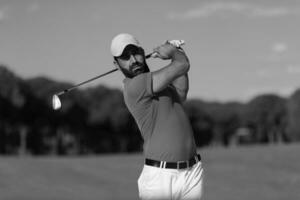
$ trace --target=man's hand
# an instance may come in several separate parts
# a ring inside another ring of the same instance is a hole
[[[163,59],[163,60],[167,60],[172,58],[175,51],[177,51],[177,48],[173,45],[167,41],[165,43],[153,49],[154,55],[153,53],[153,57],[157,57]]]

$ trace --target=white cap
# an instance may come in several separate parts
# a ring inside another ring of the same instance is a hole
[[[114,37],[111,43],[111,54],[115,57],[117,57],[121,55],[126,46],[131,44],[136,46],[140,47],[139,41],[133,36],[129,34],[126,33],[122,33]]]

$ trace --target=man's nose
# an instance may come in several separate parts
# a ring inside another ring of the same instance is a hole
[[[136,62],[136,59],[134,55],[132,53],[130,56],[130,59],[133,63]]]

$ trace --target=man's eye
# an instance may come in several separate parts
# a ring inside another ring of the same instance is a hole
[[[131,52],[132,55],[137,55],[138,54],[138,50],[137,49],[133,49]]]
[[[125,53],[121,55],[120,58],[124,60],[128,60],[130,58],[130,54],[129,53]]]
[[[132,53],[135,55],[142,55],[142,50],[140,48],[136,48],[138,49],[135,49]]]
[[[127,51],[123,52],[123,54],[118,58],[125,60],[129,60],[132,54],[133,56],[138,55],[142,55],[143,52],[142,49],[138,48],[134,48],[132,49],[131,49]]]

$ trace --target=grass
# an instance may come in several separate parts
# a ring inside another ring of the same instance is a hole
[[[36,158],[30,157],[0,157],[0,200],[7,200],[95,200],[138,199],[137,182],[138,177],[143,165],[143,156],[140,154],[106,155],[105,156],[61,158],[55,157],[40,157]],[[229,148],[209,148],[200,150],[203,160],[205,171],[204,200],[210,200],[220,199],[225,200],[263,200],[300,199],[300,162],[299,158],[300,144],[287,145],[256,146]]]

